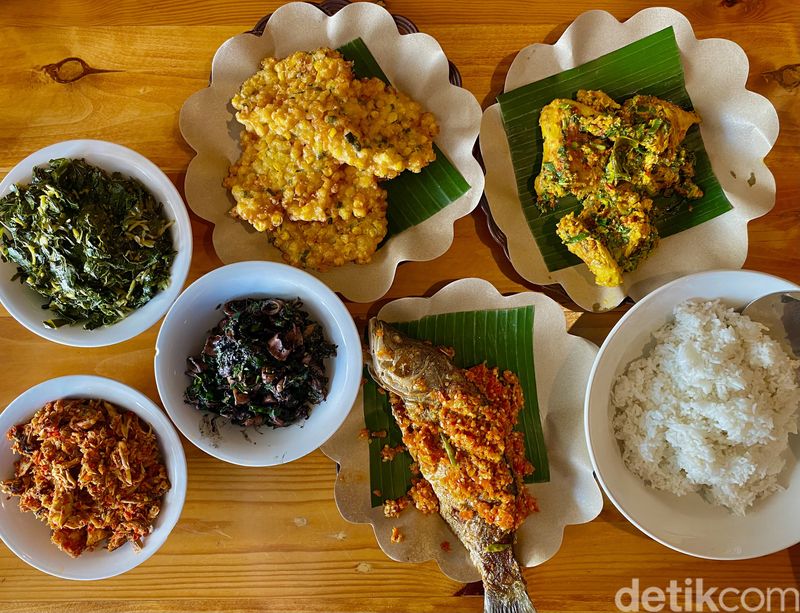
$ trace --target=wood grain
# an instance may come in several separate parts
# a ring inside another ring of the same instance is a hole
[[[2,546],[0,550],[0,611],[55,613],[266,611],[482,611],[482,598],[441,574],[432,562],[414,565],[392,562],[379,549],[369,526],[348,524],[340,516],[331,495],[336,466],[318,452],[289,465],[268,469],[239,468],[214,460],[184,441],[189,467],[189,487],[183,516],[169,540],[153,558],[123,576],[87,585],[55,579],[31,569]],[[101,138],[130,146],[161,166],[180,189],[191,152],[178,133],[177,116],[185,98],[207,84],[212,55],[223,40],[252,27],[261,16],[280,7],[280,2],[245,0],[122,0],[112,4],[78,0],[45,3],[11,0],[0,10],[0,175],[37,148],[68,138]],[[665,3],[685,13],[700,37],[727,37],[742,46],[750,60],[749,88],[771,99],[782,123],[779,140],[766,160],[778,183],[775,209],[749,226],[750,250],[746,266],[800,282],[800,103],[800,89],[773,72],[800,63],[800,3],[759,0],[684,0]],[[695,559],[673,552],[642,535],[607,502],[599,518],[587,525],[568,527],[559,555],[524,574],[539,611],[615,611],[614,594],[638,576],[643,584],[665,587],[671,579],[703,578],[707,585],[726,587],[793,587],[800,582],[799,546],[754,561],[720,562]],[[534,42],[554,42],[573,19],[586,10],[602,8],[623,19],[651,4],[640,0],[622,0],[533,3],[526,1],[389,0],[389,9],[412,19],[425,32],[435,36],[462,73],[465,84],[485,106],[492,103],[517,50]],[[133,340],[110,348],[78,349],[49,344],[24,329],[0,308],[0,340],[3,348],[0,407],[37,382],[63,374],[94,373],[116,378],[157,399],[152,363],[158,325]],[[506,293],[538,289],[516,275],[487,231],[482,211],[456,222],[453,247],[434,262],[402,264],[388,295],[374,304],[347,304],[357,320],[376,313],[382,304],[399,297],[429,295],[456,278],[478,275]],[[624,310],[603,314],[575,313],[558,289],[544,289],[564,305],[570,330],[599,344]],[[189,282],[221,264],[211,248],[211,225],[192,215],[195,249]],[[81,64],[66,63],[55,72],[45,67],[76,57],[96,71],[81,76]]]

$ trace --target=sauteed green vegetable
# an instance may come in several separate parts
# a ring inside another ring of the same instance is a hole
[[[56,316],[44,322],[47,327],[58,327],[65,324],[82,323],[85,330],[115,323],[146,303],[169,284],[171,266],[175,253],[169,229],[173,222],[165,217],[162,207],[140,182],[117,173],[110,174],[81,160],[61,158],[50,161],[47,167],[34,168],[30,185],[14,185],[8,195],[0,199],[0,257],[17,265],[19,271],[14,275],[48,300],[43,308],[49,309]]]

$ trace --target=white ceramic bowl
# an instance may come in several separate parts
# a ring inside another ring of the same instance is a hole
[[[78,375],[51,379],[29,389],[14,400],[0,415],[0,480],[13,477],[15,461],[21,457],[11,452],[11,444],[5,435],[12,426],[29,421],[35,413],[49,401],[70,397],[100,398],[135,413],[150,425],[155,431],[171,485],[170,490],[166,493],[152,533],[143,539],[143,549],[137,553],[128,542],[112,552],[101,548],[82,554],[74,560],[50,542],[50,529],[30,513],[20,511],[17,497],[0,496],[0,538],[22,560],[43,572],[66,579],[85,580],[103,579],[123,573],[144,562],[160,548],[179,519],[184,503],[187,484],[187,471],[185,457],[180,440],[174,428],[161,409],[148,398],[136,390],[114,380],[95,376]]]
[[[155,371],[157,386],[164,406],[180,431],[200,449],[221,460],[244,466],[271,466],[295,460],[317,449],[340,427],[355,402],[362,376],[362,354],[360,338],[350,314],[335,293],[311,275],[293,267],[271,262],[242,262],[219,268],[200,278],[182,293],[165,318],[156,342]],[[300,298],[311,317],[324,327],[326,339],[337,346],[336,356],[326,360],[326,371],[329,378],[327,399],[312,408],[309,418],[284,428],[245,428],[218,420],[219,434],[211,436],[203,421],[206,414],[185,403],[183,397],[190,380],[186,373],[188,357],[200,353],[210,330],[224,317],[221,307],[225,302],[246,297],[262,298],[273,297],[288,299]]]
[[[41,308],[46,301],[43,297],[18,281],[11,280],[18,268],[12,263],[0,261],[0,302],[19,323],[39,336],[61,344],[84,347],[106,346],[127,340],[148,329],[164,315],[183,287],[189,268],[192,252],[192,234],[189,218],[181,196],[170,180],[156,165],[140,154],[123,146],[99,140],[70,140],[50,145],[30,155],[17,164],[0,183],[0,197],[7,195],[13,183],[30,183],[33,167],[45,165],[54,158],[83,158],[89,163],[110,172],[118,172],[141,181],[159,202],[163,203],[165,215],[175,221],[171,229],[176,254],[171,269],[171,284],[146,304],[115,324],[92,330],[84,330],[80,324],[51,329],[43,325],[43,321],[49,318],[51,312]]]
[[[800,453],[800,436],[790,435],[791,451],[778,482],[786,488],[758,502],[743,517],[735,516],[724,508],[711,505],[695,493],[681,497],[649,488],[624,465],[619,447],[612,430],[609,397],[613,381],[631,361],[641,355],[653,332],[671,319],[674,307],[690,298],[721,299],[729,306],[741,308],[754,299],[772,292],[800,289],[794,283],[766,274],[744,270],[702,272],[673,281],[648,295],[629,310],[612,330],[598,353],[588,382],[585,406],[585,426],[588,446],[597,477],[609,498],[628,520],[653,539],[678,551],[694,556],[713,559],[744,559],[770,554],[800,542],[800,524],[796,520],[800,511],[800,466],[796,463]]]

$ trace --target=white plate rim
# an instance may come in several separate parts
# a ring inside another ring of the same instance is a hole
[[[778,113],[767,98],[745,88],[750,64],[742,48],[730,40],[718,38],[697,39],[688,19],[678,11],[664,7],[650,7],[621,22],[606,11],[590,10],[577,17],[554,44],[535,43],[518,52],[507,74],[504,91],[509,91],[527,83],[542,79],[624,46],[628,42],[618,42],[608,33],[606,48],[591,58],[571,59],[558,69],[547,70],[533,79],[526,75],[526,67],[543,62],[558,63],[557,52],[572,49],[571,38],[601,26],[618,34],[637,32],[637,39],[669,26],[674,27],[686,74],[687,88],[696,106],[700,103],[687,67],[687,57],[715,55],[713,66],[727,66],[726,81],[731,89],[724,99],[747,101],[739,105],[743,121],[756,130],[749,158],[737,161],[738,179],[728,176],[727,165],[722,173],[720,167],[727,163],[712,156],[708,127],[700,126],[717,178],[734,206],[733,210],[700,225],[662,240],[661,251],[666,245],[681,243],[670,252],[686,253],[686,243],[708,245],[701,257],[679,259],[659,255],[658,250],[635,271],[625,275],[624,284],[618,288],[599,288],[584,264],[548,273],[522,213],[513,173],[506,168],[510,160],[498,104],[493,104],[486,109],[482,120],[480,144],[486,165],[486,197],[493,219],[506,237],[509,260],[515,270],[530,282],[541,284],[559,283],[573,300],[583,309],[590,311],[610,310],[620,304],[627,295],[637,301],[654,289],[680,276],[707,269],[740,268],[744,264],[748,243],[747,222],[769,212],[775,205],[775,183],[773,175],[763,160],[775,144],[779,130]],[[742,198],[740,184],[745,178],[744,167],[752,168],[758,178],[758,197]],[[712,234],[719,231],[714,224],[736,226],[735,243],[728,237],[729,248],[721,247]],[[531,261],[530,252],[535,254],[537,263]],[[512,181],[511,190],[503,186]]]
[[[266,246],[256,254],[250,250],[220,255],[220,247],[226,240],[223,234],[240,222],[228,217],[227,208],[208,207],[210,187],[202,182],[202,176],[209,176],[229,153],[229,145],[210,145],[203,124],[212,113],[219,114],[218,103],[223,97],[217,75],[240,53],[253,53],[252,46],[260,45],[284,46],[281,23],[302,19],[306,30],[300,39],[325,36],[329,42],[351,24],[358,24],[358,34],[368,43],[381,46],[370,49],[377,57],[387,44],[392,44],[393,54],[407,58],[406,63],[414,61],[413,49],[425,49],[428,72],[436,77],[437,91],[426,98],[416,97],[423,103],[434,101],[440,106],[445,99],[451,108],[459,108],[462,116],[449,121],[447,114],[436,114],[442,131],[436,141],[470,186],[465,194],[423,222],[391,238],[376,253],[371,263],[363,265],[350,264],[323,272],[306,271],[322,280],[335,291],[356,302],[372,302],[382,297],[390,288],[399,265],[405,261],[428,261],[443,255],[453,244],[456,220],[469,214],[476,208],[483,194],[484,172],[472,153],[480,129],[481,105],[470,91],[450,83],[448,60],[438,42],[430,35],[420,32],[400,35],[391,13],[378,5],[360,2],[347,5],[332,16],[327,16],[315,6],[301,2],[289,2],[273,13],[260,37],[249,33],[240,34],[224,42],[215,54],[212,64],[212,77],[209,86],[189,97],[181,108],[179,126],[184,139],[195,152],[186,172],[186,201],[195,213],[214,224],[213,238],[215,250],[225,263],[274,257],[280,263],[280,254],[262,238]],[[413,96],[413,82],[396,82],[390,66],[378,61],[396,85]],[[239,242],[244,243],[248,235],[238,232]],[[239,145],[231,140],[237,151]]]
[[[567,331],[563,310],[555,301],[540,293],[530,291],[504,296],[487,280],[466,277],[448,284],[431,297],[404,297],[384,304],[377,315],[391,321],[398,315],[415,318],[426,314],[478,309],[492,310],[534,305],[537,314],[534,318],[534,356],[537,394],[546,437],[549,432],[562,441],[563,448],[557,451],[548,447],[552,477],[560,474],[570,481],[572,488],[561,488],[553,477],[549,483],[530,485],[535,496],[560,502],[558,517],[549,518],[532,514],[517,532],[518,540],[517,553],[520,564],[538,565],[556,555],[565,537],[567,526],[589,522],[601,512],[603,505],[601,490],[593,477],[583,434],[582,395],[584,388],[564,386],[554,367],[544,368],[549,361],[536,345],[554,335],[562,338],[561,357],[571,366],[583,369],[582,376],[587,376],[597,349],[596,345]],[[370,507],[368,461],[364,480],[365,465],[362,460],[366,443],[358,438],[358,430],[364,426],[362,399],[360,395],[345,423],[321,450],[340,465],[335,486],[335,500],[340,513],[349,523],[370,524],[378,544],[386,555],[399,562],[420,562],[434,559],[444,574],[457,581],[475,581],[479,578],[463,547],[438,515],[425,516],[411,507],[395,519],[384,518],[381,507]],[[411,531],[423,530],[426,539],[437,533],[433,522],[440,522],[442,536],[451,543],[452,551],[444,552],[432,541],[416,542]],[[400,544],[392,543],[389,534],[395,524],[407,535]],[[553,510],[556,506],[544,504],[546,509]]]

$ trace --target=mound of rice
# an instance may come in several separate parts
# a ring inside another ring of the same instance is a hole
[[[776,341],[765,335],[766,328],[716,301],[691,300],[676,307],[673,320],[654,333],[656,345],[649,354],[634,360],[616,380],[612,388],[611,403],[614,409],[613,428],[622,450],[625,465],[651,487],[681,495],[697,491],[714,504],[723,505],[739,516],[759,498],[781,489],[776,478],[784,466],[789,433],[797,433],[797,412],[800,401],[796,370],[800,363],[789,358]]]

